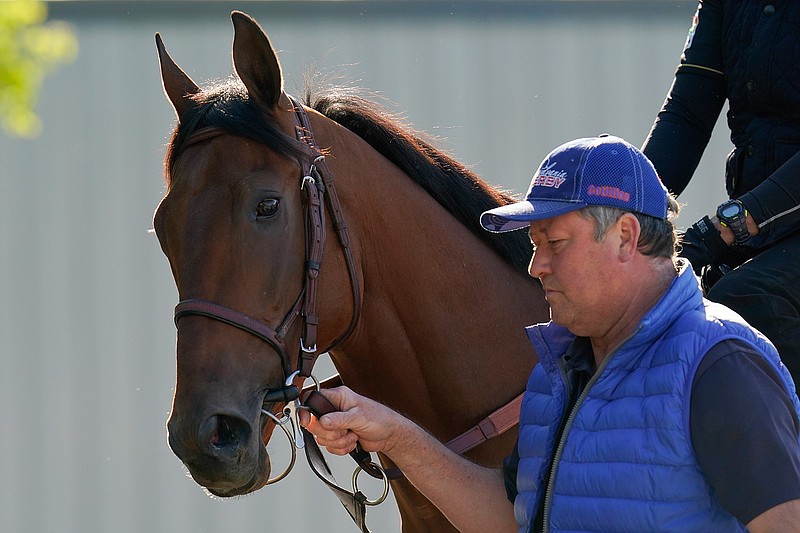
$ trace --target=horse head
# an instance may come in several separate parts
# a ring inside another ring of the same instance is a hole
[[[307,89],[306,108],[283,92],[280,66],[271,44],[257,23],[244,14],[234,13],[233,59],[235,74],[228,82],[200,88],[171,59],[156,35],[164,90],[178,118],[166,156],[167,193],[155,213],[154,228],[171,267],[180,298],[174,315],[178,326],[176,387],[168,428],[170,445],[198,483],[217,496],[231,496],[252,492],[286,474],[275,475],[265,446],[277,426],[300,446],[295,417],[302,377],[309,376],[317,353],[328,352],[344,382],[358,392],[396,409],[481,464],[498,466],[512,450],[516,436],[513,420],[500,424],[491,441],[481,442],[487,417],[500,410],[512,414],[536,359],[524,333],[524,326],[549,319],[549,311],[540,286],[526,274],[531,245],[523,231],[497,235],[487,233],[478,224],[481,212],[515,200],[440,150],[379,105],[345,88]],[[406,479],[394,479],[392,485],[405,531],[453,531],[452,525]],[[337,196],[334,175],[343,195]]]
[[[317,247],[327,221],[318,215],[316,229],[309,230],[309,209],[314,210],[314,159],[320,154],[295,138],[294,104],[283,92],[280,66],[273,48],[257,23],[245,14],[234,12],[233,62],[236,75],[223,87],[204,91],[168,56],[160,36],[156,35],[164,90],[178,117],[166,162],[167,191],[154,216],[154,229],[169,261],[181,301],[176,310],[177,336],[177,379],[168,427],[169,444],[196,481],[216,496],[233,496],[253,492],[268,483],[272,468],[265,446],[275,428],[274,403],[280,408],[295,399],[284,392],[297,382],[292,371],[299,363],[293,352],[316,342],[303,336],[317,333],[309,280],[318,278],[321,252],[305,248],[309,232]],[[342,262],[333,262],[328,274],[338,291],[351,285]],[[348,316],[320,328],[319,342],[334,338],[332,330],[346,328]],[[345,292],[337,299],[343,304],[351,300]]]

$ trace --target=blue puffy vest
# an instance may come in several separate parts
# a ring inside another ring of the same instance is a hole
[[[640,533],[657,531],[729,533],[747,529],[720,505],[700,470],[692,449],[689,425],[690,393],[694,374],[705,352],[723,339],[740,339],[755,346],[778,371],[800,414],[800,407],[791,378],[770,341],[746,325],[733,311],[703,299],[691,269],[684,266],[666,294],[646,316],[631,337],[605,359],[582,394],[564,430],[561,449],[555,438],[566,407],[567,397],[562,358],[575,336],[554,323],[528,327],[528,335],[541,360],[530,377],[522,406],[519,441],[518,495],[513,508],[522,533],[528,531],[547,488],[542,486],[552,463],[551,488],[545,504],[546,531],[592,532],[605,531]]]

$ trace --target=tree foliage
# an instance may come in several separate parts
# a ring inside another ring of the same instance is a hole
[[[29,138],[35,137],[41,131],[41,121],[35,110],[35,106],[44,76],[60,64],[74,59],[78,52],[78,40],[69,24],[57,21],[47,21],[47,4],[38,0],[0,0],[0,123],[5,131],[12,135]]]

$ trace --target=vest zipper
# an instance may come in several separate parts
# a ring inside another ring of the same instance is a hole
[[[549,528],[549,518],[551,502],[551,494],[553,490],[560,457],[562,453],[566,438],[581,405],[591,388],[602,373],[616,352],[631,338],[641,329],[641,324],[634,332],[606,356],[579,396],[570,412],[562,432],[550,469],[550,474],[544,497],[543,520],[543,527],[542,532],[547,533]]]

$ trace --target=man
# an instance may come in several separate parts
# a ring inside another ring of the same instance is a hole
[[[541,281],[551,308],[551,323],[528,327],[528,335],[540,359],[530,378],[522,406],[519,440],[502,473],[458,457],[408,419],[345,388],[324,392],[342,412],[302,420],[330,452],[344,455],[359,441],[365,450],[384,452],[427,497],[462,531],[585,531],[800,532],[800,440],[797,420],[800,407],[791,379],[770,342],[729,309],[702,299],[696,278],[686,261],[676,259],[675,230],[671,220],[678,208],[642,152],[620,138],[603,136],[572,141],[551,151],[534,175],[526,200],[483,213],[481,222],[489,231],[507,231],[528,227],[534,249],[529,273]]]

